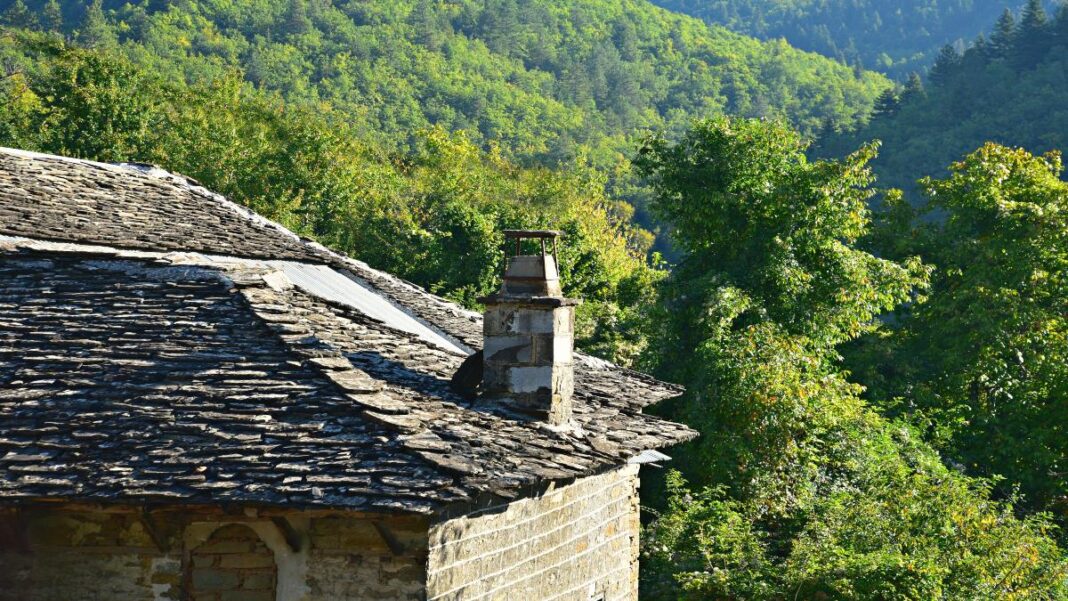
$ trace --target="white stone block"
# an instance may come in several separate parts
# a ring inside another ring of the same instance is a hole
[[[552,390],[553,367],[550,364],[546,366],[526,366],[514,367],[509,370],[510,388],[513,392],[519,394],[536,392],[543,388]]]

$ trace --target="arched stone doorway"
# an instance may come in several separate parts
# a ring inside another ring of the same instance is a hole
[[[277,567],[273,553],[252,529],[242,524],[233,524],[219,528],[202,544],[191,550],[188,583],[190,601],[276,601]]]

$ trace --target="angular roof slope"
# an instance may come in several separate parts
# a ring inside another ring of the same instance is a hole
[[[465,356],[455,347],[394,318],[287,276],[302,275],[303,263],[140,250],[141,232],[132,232],[122,248],[61,242],[27,239],[8,218],[13,204],[27,211],[37,197],[4,190],[4,163],[0,160],[0,192],[5,210],[0,218],[0,499],[64,498],[101,501],[220,502],[428,512],[484,494],[511,497],[538,481],[575,478],[622,463],[644,451],[693,438],[692,430],[640,413],[645,404],[678,393],[678,389],[598,360],[582,357],[576,367],[575,428],[561,430],[511,415],[494,405],[462,399],[449,391],[448,380]],[[329,273],[374,294],[404,318],[417,319],[456,341],[479,349],[481,318],[414,286],[304,242],[305,252],[332,266]],[[62,166],[81,163],[44,157],[52,178],[62,179]],[[255,232],[272,231],[277,225],[251,220]]]
[[[154,251],[188,251],[232,256],[307,261],[321,261],[317,254],[294,234],[187,180],[150,167],[111,165],[0,148],[0,234]]]

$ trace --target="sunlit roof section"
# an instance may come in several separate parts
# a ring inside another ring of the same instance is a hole
[[[308,293],[328,301],[334,302],[348,306],[391,327],[414,335],[425,341],[447,350],[462,354],[469,354],[471,349],[466,349],[395,305],[378,293],[354,279],[326,266],[282,261],[274,263],[282,270],[292,283]]]

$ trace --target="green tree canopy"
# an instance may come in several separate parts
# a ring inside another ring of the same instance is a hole
[[[1012,55],[1014,50],[1017,33],[1016,21],[1011,9],[1006,8],[997,21],[994,27],[991,37],[991,46],[994,56],[1001,58],[1006,58]]]
[[[763,39],[784,38],[793,46],[835,58],[847,64],[859,64],[901,78],[932,63],[941,46],[974,36],[996,18],[1006,4],[997,0],[912,0],[908,2],[897,0],[652,0],[669,9],[696,16],[711,24],[723,25],[735,31]]]
[[[696,123],[677,144],[653,139],[636,161],[655,189],[654,209],[673,225],[676,238],[691,253],[663,287],[655,346],[663,350],[657,372],[685,383],[689,392],[664,410],[698,428],[703,436],[679,454],[678,464],[699,492],[692,492],[675,476],[668,485],[671,502],[647,533],[642,593],[652,599],[898,599],[1036,597],[1064,595],[1065,564],[1043,518],[1016,519],[1011,505],[990,500],[988,484],[950,471],[910,427],[881,417],[861,400],[862,387],[849,382],[836,354],[839,345],[878,328],[875,316],[903,302],[926,283],[928,270],[913,260],[895,264],[858,249],[857,241],[869,231],[870,174],[866,166],[875,149],[867,146],[843,161],[807,161],[799,135],[775,122],[718,119]]]
[[[944,221],[921,226],[921,251],[937,268],[928,300],[912,309],[901,324],[891,349],[878,369],[887,381],[872,392],[873,396],[899,400],[888,404],[892,413],[904,413],[927,429],[947,454],[976,474],[1003,476],[1005,495],[1019,484],[1026,507],[1053,512],[1063,522],[1068,516],[1068,441],[1063,432],[1068,419],[1068,185],[1059,179],[1062,169],[1059,153],[1036,157],[1022,150],[988,144],[954,165],[945,179],[927,179],[922,183],[932,207],[945,215]]]
[[[117,43],[117,38],[104,13],[102,0],[92,0],[86,7],[82,21],[79,25],[77,32],[77,38],[80,43],[89,48],[112,47]]]
[[[57,0],[48,0],[42,9],[41,23],[41,27],[46,31],[55,33],[59,33],[63,31],[63,18],[62,9]]]
[[[1028,0],[1022,12],[1016,36],[1016,44],[1014,50],[1014,57],[1018,65],[1022,67],[1029,67],[1035,65],[1045,56],[1051,35],[1050,24],[1041,0]]]
[[[18,28],[33,28],[38,25],[38,21],[22,0],[15,0],[0,16],[0,24]]]

